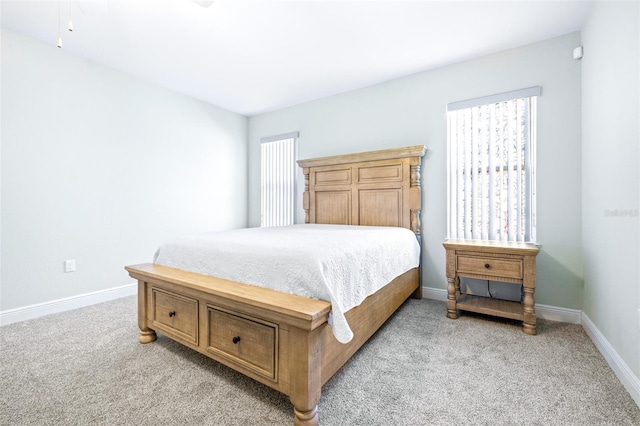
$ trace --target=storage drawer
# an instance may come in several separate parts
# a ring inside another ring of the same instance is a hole
[[[152,301],[153,305],[152,314],[152,327],[177,339],[187,341],[196,345],[198,344],[198,302],[197,300],[156,288],[152,288]]]
[[[521,259],[495,258],[489,257],[457,256],[457,270],[459,274],[467,274],[517,279],[523,279],[523,267]]]
[[[207,350],[221,356],[234,363],[260,375],[275,380],[277,376],[278,344],[278,325],[240,313],[209,305],[208,310],[208,345]]]

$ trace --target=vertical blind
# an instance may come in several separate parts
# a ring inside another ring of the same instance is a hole
[[[535,241],[535,121],[536,97],[540,95],[540,87],[536,87],[454,103],[447,105],[449,178],[448,184],[449,238],[508,241]]]
[[[296,166],[298,132],[261,139],[261,226],[281,226],[294,224],[295,218]]]

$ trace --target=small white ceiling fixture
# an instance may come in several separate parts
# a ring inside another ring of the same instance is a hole
[[[210,7],[213,3],[215,1],[211,0],[210,1],[204,0],[190,0],[193,2],[201,6],[206,8]]]

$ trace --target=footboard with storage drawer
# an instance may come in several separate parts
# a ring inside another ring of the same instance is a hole
[[[291,381],[288,363],[292,343],[290,333],[292,326],[309,333],[327,322],[331,305],[326,302],[239,283],[151,264],[144,264],[126,267],[132,277],[138,279],[138,284],[140,339],[141,343],[150,343],[156,339],[156,331],[279,391],[289,395]],[[304,346],[293,345],[296,350],[303,350]]]
[[[156,341],[156,331],[288,396],[294,406],[294,425],[318,425],[317,408],[321,387],[371,336],[419,286],[419,269],[415,268],[400,276],[356,307],[347,312],[346,316],[354,331],[354,338],[347,344],[341,344],[335,338],[328,323],[331,304],[327,302],[152,264],[144,264],[125,267],[130,275],[138,280],[138,317],[141,344]]]

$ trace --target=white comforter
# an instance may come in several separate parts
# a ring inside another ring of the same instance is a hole
[[[337,340],[345,344],[352,339],[353,334],[344,316],[345,312],[358,305],[368,296],[398,276],[419,265],[420,249],[415,236],[411,231],[403,228],[308,224],[282,227],[251,228],[185,236],[164,244],[157,251],[154,262],[158,264],[309,297],[329,301],[333,304],[329,323]]]

